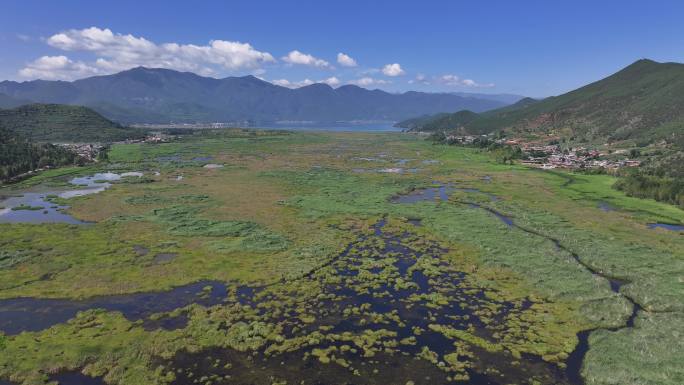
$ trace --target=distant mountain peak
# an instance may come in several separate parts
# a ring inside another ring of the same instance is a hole
[[[158,68],[141,66],[137,66],[123,71],[121,71],[113,75],[121,75],[141,73],[160,73],[169,72],[171,73],[176,72],[181,73],[178,71],[176,71],[163,68]]]
[[[300,90],[303,89],[312,89],[329,90],[333,90],[333,87],[325,83],[314,83],[312,84],[303,86],[299,88]]]
[[[347,92],[357,92],[368,91],[368,90],[357,85],[351,84],[346,84],[336,88],[336,91]]]

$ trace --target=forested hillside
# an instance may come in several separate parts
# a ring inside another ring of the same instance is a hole
[[[20,135],[33,142],[107,142],[116,141],[143,136],[139,130],[124,127],[103,117],[87,107],[51,104],[30,104],[11,109],[0,110],[0,128]]]
[[[48,166],[52,167],[75,164],[81,161],[79,157],[71,151],[49,143],[33,143],[7,129],[0,127],[0,182],[5,182],[16,176],[32,170]]]

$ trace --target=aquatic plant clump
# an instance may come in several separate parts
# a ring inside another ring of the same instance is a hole
[[[193,355],[181,354],[168,364],[170,370],[182,366],[175,372],[177,384],[191,380],[204,355],[212,356],[214,380],[228,379],[264,383],[266,379],[249,370],[260,362],[289,362],[300,376],[310,372],[309,368],[335,375],[335,382],[358,381],[365,377],[373,378],[389,369],[377,357],[390,357],[394,360],[409,356],[433,364],[432,375],[445,381],[464,381],[485,368],[475,352],[483,350],[488,354],[500,356],[501,371],[511,378],[536,379],[561,383],[568,381],[559,376],[552,363],[529,368],[520,359],[520,352],[508,350],[511,345],[502,338],[507,327],[503,322],[506,317],[518,318],[532,310],[529,304],[491,301],[484,294],[484,289],[474,287],[467,275],[454,270],[442,257],[448,251],[435,243],[405,232],[387,229],[384,221],[380,221],[369,235],[363,235],[331,264],[317,271],[306,279],[275,285],[255,292],[251,298],[237,299],[230,313],[231,323],[240,329],[228,328],[228,350],[213,349]],[[257,333],[252,327],[256,321],[276,327]],[[210,318],[218,321],[228,314],[216,308]],[[246,340],[229,337],[238,330],[243,330]],[[237,352],[254,351],[258,358],[252,359]],[[397,369],[409,378],[411,365]],[[276,379],[293,380],[286,375],[274,373]],[[506,369],[504,362],[518,362]]]
[[[4,250],[0,250],[0,269],[12,267],[23,262],[27,260],[31,257],[31,253],[27,251],[23,250],[16,251]]]

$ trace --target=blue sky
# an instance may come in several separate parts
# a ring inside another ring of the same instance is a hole
[[[393,91],[415,90],[514,93],[532,96],[546,96],[562,93],[608,75],[644,56],[659,61],[684,61],[684,1],[563,1],[447,1],[190,1],[60,1],[4,0],[0,17],[0,79],[27,80],[36,78],[71,79],[114,72],[137,65],[160,66],[218,77],[249,74],[292,87],[312,81],[326,81],[334,86],[349,83]]]

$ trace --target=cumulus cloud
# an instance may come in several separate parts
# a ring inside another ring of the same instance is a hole
[[[461,85],[461,79],[456,75],[450,74],[446,74],[448,75],[442,75],[439,79],[440,83],[444,84],[445,85],[454,86]]]
[[[43,56],[27,64],[26,67],[19,71],[19,75],[25,78],[39,78],[49,80],[67,80],[100,74],[99,69],[88,65],[79,61],[73,61],[65,56],[61,55],[59,56]]]
[[[286,79],[281,79],[273,80],[272,83],[281,86],[289,88],[298,88],[306,86],[317,83],[322,83],[327,84],[334,87],[340,84],[341,82],[338,78],[333,76],[319,81],[314,81],[307,78],[301,81],[290,81]]]
[[[304,65],[321,68],[332,68],[329,62],[322,59],[317,58],[309,54],[303,53],[297,50],[293,50],[281,59],[288,64],[293,64]]]
[[[382,73],[387,76],[394,77],[402,75],[406,74],[405,73],[405,72],[401,67],[399,63],[392,63],[394,64],[389,64],[385,65],[382,69]]]
[[[333,76],[334,77],[330,77],[321,81],[321,83],[324,83],[330,85],[331,87],[335,87],[339,85],[341,82],[338,78]]]
[[[354,84],[362,87],[366,87],[374,85],[382,85],[392,83],[389,81],[381,79],[377,79],[370,77],[363,77],[349,82],[350,84]]]
[[[478,83],[471,79],[463,79],[456,75],[451,74],[443,75],[437,79],[439,83],[449,86],[461,87],[480,88],[490,88],[496,86],[492,83]]]
[[[348,55],[340,52],[337,56],[337,61],[341,66],[348,67],[356,67],[357,63],[355,59],[354,59]]]
[[[312,80],[307,78],[301,81],[296,82],[292,82],[286,79],[281,79],[273,80],[272,83],[281,86],[289,88],[298,88],[316,83]]]
[[[74,52],[86,52],[96,55],[97,59],[88,66],[96,69],[97,73],[111,73],[139,66],[168,68],[183,71],[191,71],[207,75],[218,72],[257,68],[261,65],[276,61],[270,53],[259,51],[247,43],[222,40],[211,40],[208,45],[169,43],[158,44],[144,38],[126,34],[115,33],[108,29],[92,27],[80,30],[74,29],[55,34],[46,40],[49,45],[60,50]],[[69,74],[76,75],[72,70],[59,73],[47,73],[43,76],[54,78],[69,78]],[[35,71],[31,72],[29,66],[19,72],[26,77],[34,77]]]
[[[419,84],[428,85],[430,84],[430,80],[428,79],[426,75],[422,74],[417,74],[415,78],[408,81],[409,84]]]

